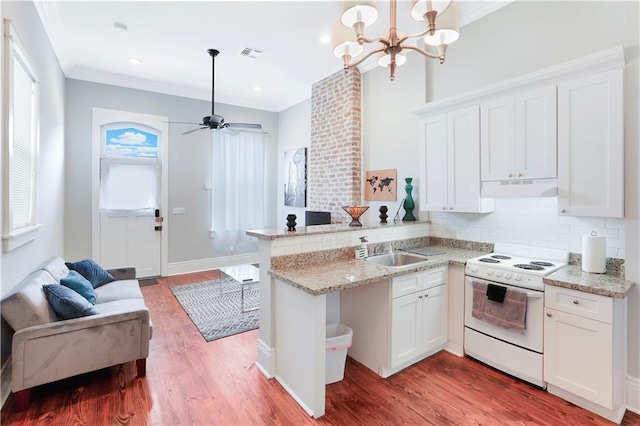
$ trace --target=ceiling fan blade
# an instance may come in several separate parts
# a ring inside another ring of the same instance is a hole
[[[219,130],[220,132],[235,136],[237,136],[239,133],[237,131],[233,131],[235,130],[229,128],[229,126],[225,126],[221,128],[219,128]]]
[[[230,127],[239,128],[258,129],[262,129],[262,128],[261,124],[245,123],[226,123],[226,126]]]
[[[186,135],[202,129],[206,129],[208,127],[201,127],[197,128],[181,133],[181,135]]]

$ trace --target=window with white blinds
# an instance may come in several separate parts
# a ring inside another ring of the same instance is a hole
[[[38,143],[38,120],[39,116],[38,101],[38,79],[32,63],[10,24],[5,21],[5,70],[7,78],[6,103],[8,109],[5,122],[6,163],[7,177],[4,190],[7,192],[5,205],[3,238],[5,251],[9,251],[35,238],[32,232],[38,228],[37,219],[37,192],[36,187]]]

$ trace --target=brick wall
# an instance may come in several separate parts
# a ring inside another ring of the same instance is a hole
[[[311,138],[309,158],[309,173],[308,177],[309,187],[308,197],[310,210],[331,211],[333,223],[345,222],[349,218],[340,206],[361,204],[361,144],[362,140],[361,119],[361,75],[357,69],[351,69],[346,75],[342,70],[313,85],[312,89]]]

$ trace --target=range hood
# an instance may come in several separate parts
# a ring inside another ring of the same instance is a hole
[[[557,196],[557,179],[526,179],[495,181],[483,181],[481,184],[481,197],[492,198],[513,198],[536,197],[552,197]]]

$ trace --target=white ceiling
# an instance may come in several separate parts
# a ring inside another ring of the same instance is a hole
[[[65,76],[72,78],[206,100],[211,99],[211,59],[206,50],[213,47],[221,52],[216,59],[215,95],[217,102],[278,112],[310,97],[312,84],[340,70],[343,63],[332,54],[333,45],[319,42],[322,35],[331,35],[333,25],[340,13],[340,2],[331,0],[319,1],[300,0],[292,1],[45,1],[34,2]],[[512,1],[476,1],[459,1],[461,26],[496,10]],[[420,24],[408,18],[410,2],[400,0],[398,6],[398,28],[405,33],[420,32]],[[388,30],[389,8],[387,1],[378,1],[380,15],[377,22],[365,31],[368,36],[377,37]],[[245,46],[265,51],[258,59],[240,57],[239,53]],[[126,33],[116,32],[114,22],[124,23],[129,29]],[[132,57],[142,59],[141,65],[133,65],[127,60]],[[410,52],[409,60],[423,60],[414,52]],[[253,89],[256,84],[263,88],[259,93]],[[374,66],[365,63],[364,72]]]

